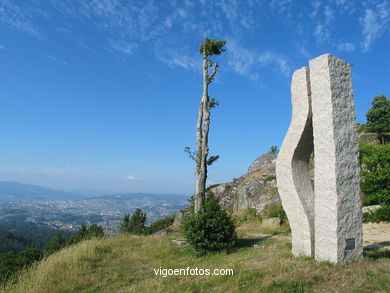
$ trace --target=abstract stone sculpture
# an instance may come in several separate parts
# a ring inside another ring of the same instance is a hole
[[[362,256],[362,219],[359,183],[359,161],[357,129],[355,115],[350,65],[343,61],[329,54],[325,54],[309,61],[309,68],[305,67],[296,71],[293,75],[291,89],[293,109],[292,121],[281,148],[276,165],[276,173],[279,192],[283,206],[289,219],[292,231],[292,251],[294,255],[315,256],[316,260],[326,260],[335,263],[359,260]],[[309,159],[314,147],[314,162],[315,170],[314,193],[311,184],[309,174]]]
[[[310,256],[314,254],[314,194],[309,175],[309,164],[310,156],[313,150],[313,142],[312,119],[310,95],[309,71],[308,67],[303,67],[293,74],[291,85],[292,107],[292,120],[286,136],[277,158],[276,167],[276,171],[278,190],[291,227],[292,235],[292,251],[294,255],[305,255]]]

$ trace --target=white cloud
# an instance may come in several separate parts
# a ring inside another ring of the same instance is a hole
[[[331,35],[330,31],[331,25],[334,19],[334,12],[328,5],[324,7],[323,12],[323,19],[318,21],[314,31],[314,36],[318,44],[323,44],[330,40],[331,39]]]
[[[200,54],[195,55],[193,54],[189,54],[190,50],[184,46],[179,48],[172,48],[168,46],[163,42],[161,42],[155,46],[155,54],[158,60],[166,64],[170,67],[180,67],[187,70],[198,71],[201,69],[201,61]]]
[[[22,31],[36,38],[40,39],[44,39],[42,34],[36,26],[33,21],[32,17],[27,10],[21,8],[15,4],[8,0],[0,0],[0,24],[15,29]]]
[[[266,53],[262,53],[258,58],[258,61],[263,65],[268,65],[273,64],[277,66],[279,70],[283,75],[288,76],[291,74],[291,67],[290,67],[288,58],[282,55],[270,52],[264,52]]]
[[[298,53],[304,57],[304,58],[309,59],[310,59],[311,55],[309,51],[306,48],[306,47],[300,44],[301,45],[298,45],[297,49]]]
[[[342,42],[337,46],[338,50],[343,51],[350,52],[355,50],[355,44],[350,42]]]
[[[290,63],[287,57],[283,55],[271,52],[265,52],[259,53],[253,50],[247,49],[240,46],[234,41],[230,41],[228,44],[229,53],[228,60],[229,65],[233,70],[241,75],[247,75],[253,81],[259,80],[259,76],[255,68],[276,65],[277,70],[283,75],[288,76],[291,74],[291,68]]]
[[[135,181],[137,178],[135,176],[131,175],[128,175],[124,178],[127,180],[131,181]]]
[[[321,5],[321,2],[319,1],[313,1],[312,4],[312,10],[309,14],[309,15],[311,18],[315,18],[317,16],[319,9]]]
[[[58,58],[54,56],[50,55],[49,54],[48,59],[53,61],[56,62],[60,63],[64,65],[67,65],[68,63],[67,61],[59,59],[60,58]]]
[[[273,0],[270,2],[270,6],[272,10],[280,14],[286,14],[286,16],[290,16],[290,12],[292,1],[293,0]]]
[[[234,71],[242,75],[246,75],[251,73],[251,69],[254,64],[255,64],[257,55],[255,52],[241,47],[234,41],[232,40],[227,43],[227,46],[229,54],[228,64]]]
[[[137,46],[135,43],[128,42],[123,40],[118,40],[108,39],[108,43],[110,48],[122,54],[129,55],[133,55],[135,50]]]
[[[353,1],[349,0],[336,0],[334,1],[336,5],[337,6],[342,9],[342,11],[348,14],[353,14],[355,11],[355,3]]]
[[[362,33],[364,38],[361,45],[364,52],[369,51],[371,46],[373,42],[381,36],[385,31],[389,30],[390,16],[390,12],[389,5],[388,1],[383,1],[383,2],[375,5],[375,6],[365,9],[364,16],[360,20],[363,27]]]
[[[4,50],[5,48],[6,47],[0,44],[0,50]]]

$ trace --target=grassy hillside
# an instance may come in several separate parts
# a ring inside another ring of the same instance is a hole
[[[171,242],[177,236],[139,236],[123,235],[113,238],[89,240],[56,253],[20,274],[7,288],[3,288],[3,292],[138,292],[340,292],[390,292],[390,257],[388,253],[371,252],[371,258],[367,257],[362,261],[348,265],[334,265],[324,262],[319,264],[310,258],[291,258],[291,239],[284,226],[275,230],[269,227],[264,227],[252,220],[241,225],[237,231],[241,239],[236,250],[230,254],[221,253],[198,258],[193,256],[188,245],[178,246]],[[154,269],[161,268],[234,269],[234,276],[172,276],[164,277],[155,275]],[[262,237],[261,233],[275,232],[272,236]]]

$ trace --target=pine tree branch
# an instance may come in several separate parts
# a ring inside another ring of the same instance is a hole
[[[218,63],[216,62],[214,65],[213,71],[212,72],[208,78],[208,84],[210,84],[213,80],[217,72],[218,67]]]

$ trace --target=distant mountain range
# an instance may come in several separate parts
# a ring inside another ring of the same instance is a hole
[[[84,199],[87,198],[78,194],[61,191],[35,185],[25,184],[14,182],[8,181],[0,182],[0,201],[7,202],[23,201],[42,200],[77,200]]]
[[[8,181],[5,181],[0,183],[0,202],[12,202],[35,201],[40,201],[49,200],[53,201],[72,200],[92,200],[96,199],[103,200],[103,199],[120,201],[127,200],[150,200],[154,201],[159,200],[183,200],[189,196],[170,194],[130,193],[109,195],[89,196],[90,197],[74,192],[70,192],[62,191],[40,186]]]

